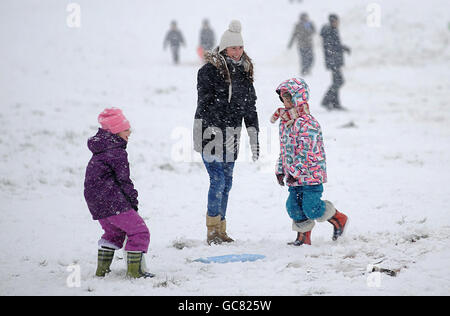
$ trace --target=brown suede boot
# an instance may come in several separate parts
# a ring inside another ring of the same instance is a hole
[[[221,228],[219,234],[219,236],[222,241],[222,242],[226,242],[230,243],[235,241],[230,237],[227,235],[226,230],[226,220],[222,220],[221,223]]]
[[[213,217],[207,215],[206,217],[207,235],[207,241],[208,245],[215,244],[219,244],[223,241],[222,240],[220,236],[221,226],[221,217],[220,215]]]

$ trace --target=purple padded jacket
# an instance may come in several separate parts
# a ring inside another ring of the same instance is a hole
[[[133,209],[137,211],[138,207],[138,192],[134,189],[134,185],[130,178],[129,164],[126,150],[127,142],[122,138],[103,129],[99,128],[97,134],[88,140],[88,147],[93,155],[87,166],[86,171],[84,187],[84,195],[89,209],[92,215],[94,220],[100,219],[116,215]]]

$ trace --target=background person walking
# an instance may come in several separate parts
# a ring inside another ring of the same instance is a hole
[[[307,13],[302,13],[299,18],[299,22],[296,24],[289,43],[288,46],[289,50],[295,41],[297,43],[300,59],[301,69],[301,75],[306,75],[310,74],[314,59],[313,46],[313,36],[316,32],[314,24],[310,21]]]
[[[328,69],[332,71],[332,84],[326,93],[322,101],[322,105],[329,110],[345,110],[340,101],[339,92],[340,89],[344,83],[344,80],[341,69],[344,65],[344,51],[350,54],[351,49],[341,43],[338,29],[339,25],[339,19],[337,15],[331,14],[329,17],[329,23],[323,27],[320,34],[323,40],[323,45],[326,67]]]
[[[179,62],[179,51],[181,46],[186,46],[184,38],[180,30],[178,29],[176,21],[172,21],[170,29],[167,33],[164,40],[163,46],[164,50],[165,50],[169,45],[172,53],[172,57],[174,64],[178,64]]]
[[[215,43],[216,39],[215,38],[215,34],[211,27],[208,19],[204,19],[202,22],[202,27],[200,31],[200,34],[198,52],[199,56],[203,59],[204,57],[204,53],[214,48]]]

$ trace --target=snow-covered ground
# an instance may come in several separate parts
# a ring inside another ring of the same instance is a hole
[[[305,0],[301,3],[273,0],[229,0],[225,3],[205,0],[131,1],[77,1],[81,9],[81,28],[69,28],[67,22],[69,1],[25,1],[3,0],[0,4],[0,125],[0,295],[414,295],[450,295],[450,190],[448,185],[450,153],[450,57],[449,2],[445,0],[420,1],[416,0],[376,1],[381,11],[380,28],[366,22],[373,12],[372,1]],[[295,248],[285,245],[295,237],[284,206],[288,191],[276,184],[273,170],[278,148],[276,126],[270,124],[269,117],[279,104],[274,88],[283,80],[296,75],[299,69],[297,52],[286,48],[294,23],[302,11],[307,11],[319,30],[331,12],[341,15],[341,39],[353,49],[346,62],[342,100],[347,112],[327,112],[318,105],[332,78],[324,66],[320,38],[315,36],[315,64],[312,75],[306,77],[312,91],[311,110],[321,124],[324,132],[329,180],[323,194],[352,219],[346,236],[336,243],[331,241],[331,224],[317,224],[312,235],[313,246]],[[202,18],[209,18],[218,38],[232,19],[241,19],[246,51],[254,59],[263,156],[256,164],[249,161],[247,148],[242,144],[241,162],[236,165],[228,210],[228,231],[237,242],[229,245],[207,246],[205,220],[208,176],[198,156],[190,150],[191,130],[196,103],[196,73],[201,65],[195,53]],[[114,260],[112,273],[102,280],[95,277],[97,241],[102,232],[97,222],[92,221],[83,197],[84,170],[90,157],[85,141],[96,132],[98,112],[109,106],[121,107],[131,122],[133,131],[128,148],[132,177],[139,192],[140,212],[151,230],[151,244],[147,259],[149,270],[158,276],[150,280],[126,280],[124,260]],[[181,50],[181,64],[177,67],[171,64],[169,52],[161,50],[163,38],[172,19],[176,19],[187,40],[187,47]],[[205,264],[192,261],[200,257],[245,253],[263,254],[267,258],[255,262],[220,264]],[[397,277],[366,272],[369,265],[397,271]],[[68,283],[77,272],[82,276],[79,284]]]

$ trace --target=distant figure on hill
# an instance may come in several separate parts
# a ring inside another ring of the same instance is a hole
[[[314,58],[313,51],[313,43],[312,36],[316,32],[314,24],[309,20],[308,14],[304,13],[300,14],[299,22],[295,26],[294,30],[291,37],[288,47],[290,49],[296,40],[299,52],[301,68],[301,75],[307,75],[310,73]]]
[[[323,40],[323,45],[325,58],[326,68],[332,71],[332,84],[322,100],[322,105],[329,110],[345,110],[340,103],[339,90],[342,86],[344,82],[344,79],[342,75],[341,69],[344,65],[344,59],[343,52],[351,53],[350,48],[342,44],[341,43],[338,29],[339,23],[338,15],[332,14],[329,17],[329,23],[322,27],[321,34],[320,34]]]
[[[163,46],[164,50],[166,49],[169,44],[170,46],[173,60],[174,64],[178,64],[179,62],[179,50],[181,45],[186,46],[183,35],[182,34],[180,30],[178,29],[176,21],[172,21],[170,29],[167,33],[165,37]]]
[[[204,52],[209,51],[214,48],[215,44],[215,34],[213,30],[211,28],[208,19],[204,19],[202,23],[202,27],[200,31],[200,37],[199,41],[198,54],[203,61],[204,56]]]

